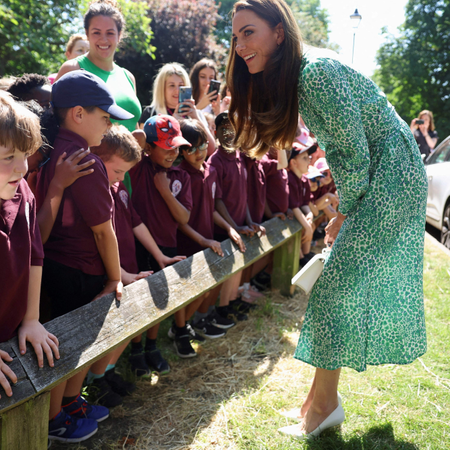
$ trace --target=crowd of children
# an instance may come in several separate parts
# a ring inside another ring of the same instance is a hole
[[[301,247],[303,265],[312,257],[311,244],[315,232],[313,218],[323,211],[329,219],[335,216],[339,200],[325,158],[319,158],[312,166],[310,157],[318,148],[317,144],[301,126],[299,138],[288,151],[274,149],[261,160],[253,160],[231,146],[234,134],[226,110],[215,117],[215,152],[207,159],[207,151],[211,146],[211,133],[200,120],[160,114],[145,119],[143,128],[131,132],[121,125],[111,125],[110,119],[127,120],[131,115],[116,104],[107,85],[97,76],[83,70],[73,70],[62,77],[51,86],[51,107],[38,117],[33,112],[37,105],[21,102],[0,90],[0,280],[6,294],[0,304],[0,343],[18,335],[21,352],[25,352],[25,341],[31,342],[41,367],[46,356],[51,367],[59,357],[57,337],[47,332],[38,320],[42,279],[42,298],[48,299],[49,318],[56,318],[86,304],[107,293],[114,293],[120,301],[123,287],[207,248],[223,256],[221,242],[229,237],[244,253],[246,249],[241,235],[265,234],[262,222],[275,216],[283,220],[298,220],[304,228]],[[140,335],[51,390],[49,438],[66,442],[80,442],[95,434],[101,421],[109,416],[109,408],[122,404],[122,397],[133,392],[135,385],[124,380],[115,369],[116,363],[129,343],[129,365],[137,377],[150,377],[153,371],[166,375],[171,368],[157,347],[158,328],[158,324],[146,331],[144,346]],[[169,333],[179,358],[197,357],[191,341],[220,338],[239,321],[246,320],[262,290],[270,284],[271,256],[234,275],[175,314]],[[0,384],[7,396],[13,395],[10,384],[17,380],[8,364],[12,358],[0,350]],[[81,395],[82,383],[88,383],[98,403],[87,402]],[[132,195],[122,182],[127,171],[131,178]]]

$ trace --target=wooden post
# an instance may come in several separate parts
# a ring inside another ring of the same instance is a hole
[[[47,449],[48,441],[48,430],[50,399],[50,392],[46,392],[17,407],[10,410],[0,416],[0,450],[42,450]]]
[[[291,285],[291,279],[299,271],[299,264],[300,250],[302,231],[299,231],[285,243],[279,247],[274,251],[274,255],[272,281],[272,288],[279,289],[281,294],[285,296],[290,296],[294,294],[295,286]]]

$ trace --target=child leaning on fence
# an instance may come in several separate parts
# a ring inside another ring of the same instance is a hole
[[[44,255],[36,215],[36,205],[34,196],[23,178],[27,171],[27,158],[37,150],[41,144],[41,137],[38,117],[16,102],[7,94],[0,91],[0,285],[3,289],[0,304],[0,342],[5,342],[17,334],[21,355],[26,353],[26,340],[31,343],[37,355],[39,367],[43,367],[45,354],[50,365],[53,366],[53,357],[59,359],[58,340],[39,323],[39,296]],[[7,396],[13,396],[9,380],[15,384],[17,377],[6,362],[13,361],[8,353],[0,350],[0,383]]]
[[[114,292],[120,301],[122,288],[117,243],[112,224],[112,203],[106,171],[101,159],[94,155],[89,155],[89,160],[94,159],[93,172],[88,176],[79,179],[65,189],[51,233],[44,247],[45,255],[43,285],[51,301],[52,317],[63,315],[90,302],[103,293]],[[106,84],[93,74],[79,70],[64,75],[52,86],[52,101],[58,130],[50,160],[39,172],[36,190],[38,205],[43,203],[54,175],[60,155],[64,153],[69,157],[80,149],[99,144],[110,125],[110,118],[121,119],[129,118],[130,114],[117,106]],[[79,394],[87,368],[51,390],[49,438],[69,442],[79,442],[89,437],[97,431],[97,422],[106,419],[109,414],[107,407],[88,405]],[[122,399],[104,382],[100,387],[104,390],[103,401],[107,399],[110,407],[121,403]],[[93,367],[107,366],[109,356],[94,363]]]
[[[137,140],[143,136],[145,144],[145,135],[143,131],[137,130],[133,132],[137,139],[123,126],[115,124],[110,128],[99,146],[92,148],[92,152],[100,157],[105,165],[111,189],[115,212],[114,217],[115,230],[118,242],[122,279],[124,286],[130,284],[153,273],[152,271],[139,271],[136,256],[135,238],[148,251],[157,262],[161,269],[185,258],[184,256],[167,257],[161,251],[154,240],[150,232],[135,210],[123,181],[126,173],[141,160],[142,152]],[[158,348],[154,347],[151,351],[143,352],[141,342],[141,335],[132,340],[132,349],[129,359],[133,372],[138,376],[151,377],[151,369],[160,373],[169,370],[169,365],[163,358]],[[116,362],[127,345],[128,341],[113,352],[105,377],[113,382],[116,392],[126,394],[128,391],[125,383],[118,374],[114,372]]]

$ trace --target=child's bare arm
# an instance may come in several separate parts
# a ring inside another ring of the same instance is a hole
[[[183,206],[173,195],[170,189],[170,180],[167,176],[166,172],[159,172],[154,176],[154,180],[155,186],[158,190],[166,203],[173,217],[180,225],[187,224],[189,220],[190,215],[190,211]]]
[[[213,216],[215,224],[222,228],[226,230],[231,240],[237,244],[241,252],[246,252],[246,247],[241,237],[237,231],[216,211],[214,211]]]
[[[48,360],[50,366],[54,367],[53,355],[59,360],[58,340],[55,336],[47,331],[39,321],[39,311],[40,289],[42,274],[42,266],[30,266],[28,293],[27,308],[26,312],[18,331],[19,348],[22,355],[26,353],[26,340],[31,343],[35,351],[38,361],[39,368],[44,366],[44,352]]]
[[[96,298],[98,298],[111,292],[115,292],[117,300],[121,300],[122,294],[121,269],[119,260],[119,256],[117,240],[113,228],[111,220],[109,220],[101,224],[90,228],[93,232],[96,244],[98,250],[104,265],[108,279],[103,290]]]
[[[286,151],[284,150],[278,150],[277,153],[277,162],[278,160],[277,169],[280,170],[281,170],[288,167],[288,163]]]
[[[187,258],[184,256],[177,256],[170,258],[164,255],[154,240],[150,232],[145,224],[141,222],[141,224],[134,228],[133,229],[134,235],[139,241],[154,258],[162,269],[169,265]]]
[[[214,252],[223,257],[224,255],[223,251],[219,242],[211,239],[207,239],[196,231],[189,225],[185,224],[186,225],[180,225],[179,229],[191,239],[196,242],[201,246],[205,248],[211,248]]]
[[[238,233],[248,235],[253,235],[254,233],[250,227],[246,226],[241,227],[236,224],[230,215],[222,199],[216,198],[215,201],[215,208],[216,210],[232,228],[234,228]]]
[[[61,202],[65,188],[69,186],[79,178],[88,175],[94,171],[94,169],[86,169],[96,161],[92,160],[79,165],[79,162],[89,154],[90,150],[80,149],[65,160],[65,152],[58,159],[55,169],[55,174],[49,185],[48,191],[43,203],[37,215],[37,219],[40,231],[42,242],[45,244],[49,237],[55,221]]]
[[[302,225],[303,229],[302,238],[302,243],[307,242],[312,240],[313,232],[312,228],[310,224],[300,209],[299,207],[293,209],[294,216],[298,222]]]
[[[129,273],[122,268],[121,269],[121,277],[123,285],[126,286],[134,282],[153,274],[153,271],[142,271],[137,274],[135,274]]]
[[[319,210],[315,204],[310,201],[309,206],[310,209],[314,216],[318,216],[319,212]]]
[[[281,218],[279,219],[284,220],[286,219],[286,215],[285,214],[281,212],[277,212],[273,213],[272,212],[269,205],[268,206],[267,198],[265,201],[265,206],[264,215],[269,219],[276,217]]]

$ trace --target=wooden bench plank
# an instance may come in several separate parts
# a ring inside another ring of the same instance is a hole
[[[226,256],[222,258],[209,249],[196,254],[145,279],[125,287],[122,302],[117,302],[112,294],[101,298],[85,306],[45,324],[46,328],[57,336],[60,342],[61,359],[55,362],[55,367],[51,368],[46,364],[43,369],[38,369],[36,356],[31,346],[27,345],[27,353],[23,356],[19,354],[17,338],[9,341],[9,345],[18,357],[34,389],[34,394],[50,389],[103,356],[127,340],[141,333],[147,328],[156,324],[188,304],[196,298],[281,245],[301,230],[300,224],[293,220],[282,221],[276,218],[265,223],[267,235],[260,238],[256,236],[246,240],[247,251],[243,254],[228,240],[221,244]],[[17,404],[27,399],[13,387],[13,397]],[[4,400],[5,395],[0,400],[0,413],[11,408],[11,404]]]

